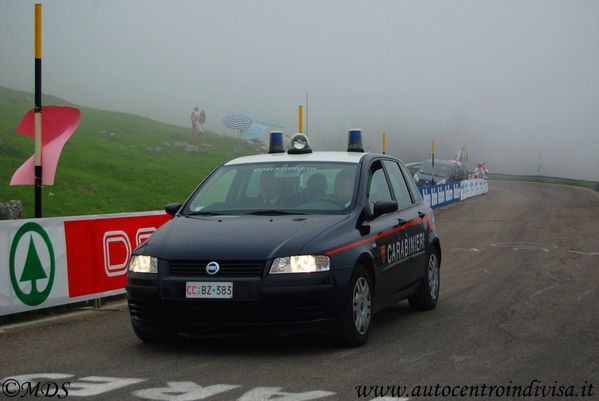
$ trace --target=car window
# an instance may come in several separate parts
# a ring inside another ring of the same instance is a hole
[[[407,169],[407,168],[402,165],[400,165],[401,171],[402,171],[406,181],[410,190],[413,203],[417,203],[421,201],[421,196],[417,186],[412,175],[411,175]]]
[[[236,170],[224,170],[220,169],[206,184],[191,203],[191,210],[197,211],[202,209],[208,205],[212,204],[225,202],[228,196],[231,191],[231,187],[238,171]]]
[[[390,201],[393,200],[391,194],[385,174],[381,163],[377,161],[370,167],[369,175],[367,193],[367,197],[371,212],[376,201],[386,200]]]
[[[443,177],[448,178],[451,174],[453,169],[452,166],[443,162],[436,162],[433,168],[432,160],[427,160],[423,165],[418,171],[418,173],[429,175],[432,175],[434,170],[435,177]]]
[[[399,208],[410,206],[412,202],[408,188],[403,176],[397,163],[386,159],[383,163],[388,172],[391,183],[392,188]]]
[[[270,210],[274,209],[279,210],[305,212],[317,211],[330,212],[347,212],[354,197],[358,168],[356,163],[316,162],[282,162],[280,163],[256,163],[252,164],[223,166],[203,183],[200,189],[193,194],[183,213],[205,212],[210,213],[242,213],[250,211]]]

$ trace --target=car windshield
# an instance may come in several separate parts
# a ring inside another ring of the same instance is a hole
[[[286,162],[284,163],[259,163],[222,166],[209,177],[194,193],[187,203],[183,211],[183,215],[257,214],[262,215],[301,214],[338,214],[347,213],[353,201],[357,170],[357,163],[317,162]]]
[[[454,169],[454,165],[447,164],[440,162],[436,162],[434,168],[434,172],[435,176],[440,177],[449,177]],[[432,175],[433,169],[432,164],[432,160],[427,160],[422,166],[417,173],[420,173],[428,175]]]

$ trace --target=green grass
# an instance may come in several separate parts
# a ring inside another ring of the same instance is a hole
[[[527,182],[546,183],[563,185],[574,186],[582,187],[591,189],[599,192],[599,183],[590,181],[570,179],[562,179],[540,178],[516,177],[505,177],[490,177],[489,180],[499,180],[522,181]]]
[[[43,105],[61,105],[79,107],[82,116],[80,125],[64,147],[58,164],[54,186],[43,186],[42,216],[47,217],[157,210],[163,209],[168,202],[183,202],[196,185],[218,165],[233,158],[256,153],[254,149],[238,139],[207,133],[201,138],[193,137],[191,129],[162,123],[134,115],[75,106],[67,101],[50,96],[43,96]],[[15,199],[23,202],[25,219],[34,217],[34,186],[10,186],[9,182],[15,170],[33,154],[33,139],[15,132],[24,114],[33,107],[33,94],[0,88],[0,203]],[[183,149],[174,147],[174,142],[185,142],[197,145],[202,153],[187,153]],[[159,147],[164,150],[160,153],[147,151],[146,147]],[[100,132],[117,134],[113,139]]]

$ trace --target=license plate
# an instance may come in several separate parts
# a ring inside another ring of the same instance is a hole
[[[186,298],[233,298],[233,282],[186,282],[186,290],[185,294]]]

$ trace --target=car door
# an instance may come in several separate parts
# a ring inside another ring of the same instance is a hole
[[[405,178],[401,171],[400,165],[395,160],[384,160],[383,164],[388,174],[392,189],[392,192],[398,204],[398,217],[401,221],[400,225],[399,236],[399,250],[401,257],[398,277],[397,290],[399,291],[412,284],[420,278],[422,269],[421,260],[421,256],[424,250],[424,230],[422,214],[412,197]]]
[[[370,227],[370,233],[375,237],[375,248],[372,253],[375,255],[376,267],[376,276],[377,290],[375,294],[377,300],[381,300],[386,299],[395,292],[396,287],[395,283],[398,281],[400,273],[400,260],[395,252],[396,246],[399,240],[398,230],[401,222],[397,213],[393,212],[370,218],[368,224]],[[388,179],[380,159],[372,162],[369,168],[367,186],[366,192],[367,204],[371,216],[374,209],[374,204],[378,201],[390,201],[394,200],[391,192]]]

